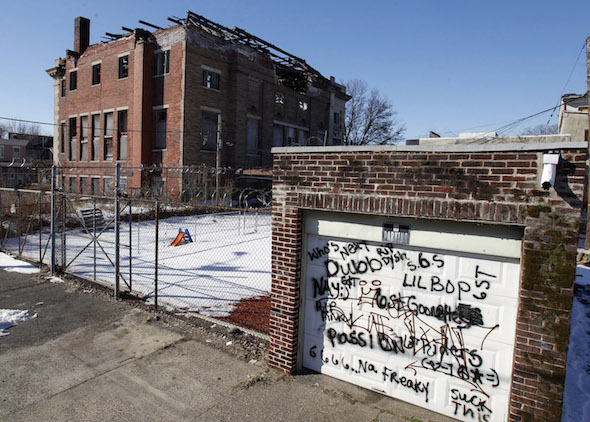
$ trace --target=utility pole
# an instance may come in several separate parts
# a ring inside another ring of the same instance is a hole
[[[587,90],[588,100],[588,130],[584,132],[586,132],[586,140],[590,146],[590,35],[586,41],[587,67],[587,84],[588,92]],[[587,250],[590,249],[590,203],[589,203],[587,211],[586,236],[584,248]],[[587,185],[589,182],[587,178]]]
[[[588,106],[589,104],[588,113],[588,131],[587,140],[590,144],[590,36],[589,36],[586,41],[587,64],[587,76],[588,98]]]

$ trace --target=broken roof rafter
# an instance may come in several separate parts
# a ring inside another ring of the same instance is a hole
[[[175,16],[171,16],[173,17],[169,17],[166,19],[174,23],[181,25],[185,23],[184,20],[179,18]]]
[[[139,23],[143,25],[151,27],[155,29],[162,29],[162,27],[149,23],[143,20],[138,20],[138,24]]]
[[[237,41],[270,55],[273,60],[280,64],[287,65],[295,69],[311,74],[311,75],[324,78],[319,72],[307,64],[305,60],[293,55],[278,47],[240,28],[236,27],[231,29],[212,21],[189,10],[187,13],[187,21],[211,34],[233,41]]]
[[[115,34],[107,32],[106,31],[105,35],[113,39],[118,39],[123,37],[123,35],[121,34]]]
[[[212,21],[208,19],[189,10],[187,12],[188,18],[193,21],[197,21],[199,26],[204,26],[217,31],[226,36],[233,35],[233,31],[230,29],[222,25]]]

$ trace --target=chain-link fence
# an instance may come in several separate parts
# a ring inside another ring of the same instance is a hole
[[[263,332],[268,332],[271,245],[270,184],[255,178],[254,182],[241,180],[239,175],[227,173],[216,174],[205,168],[128,168],[112,167],[108,169],[53,168],[52,184],[43,189],[0,189],[0,248],[32,261],[47,265],[56,273],[67,273],[112,287],[117,297],[128,291],[143,296],[148,303],[179,313],[195,313],[224,320]]]

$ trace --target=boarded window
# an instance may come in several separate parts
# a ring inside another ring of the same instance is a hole
[[[92,137],[91,160],[99,160],[99,146],[100,142],[101,124],[101,119],[99,114],[94,114],[96,115],[92,115]]]
[[[95,85],[100,84],[101,80],[101,65],[99,62],[98,64],[94,64],[92,67],[92,85]]]
[[[79,192],[79,193],[84,194],[82,193],[87,193],[88,188],[87,185],[87,177],[80,177]]]
[[[92,178],[91,179],[91,194],[94,195],[99,195],[100,193],[100,178],[94,177]]]
[[[113,179],[109,177],[105,177],[103,180],[104,184],[104,189],[103,191],[105,196],[113,196],[114,191],[113,180]]]
[[[76,146],[77,140],[76,136],[77,130],[77,121],[76,117],[69,118],[69,155],[68,157],[69,161],[74,161],[76,158],[76,153],[77,149]]]
[[[75,192],[76,184],[76,178],[74,177],[69,177],[69,192],[73,193]]]
[[[81,136],[81,140],[84,140],[88,138],[88,116],[83,116],[80,118]]]
[[[338,112],[334,112],[333,116],[334,124],[336,125],[340,125],[341,121],[341,114]]]
[[[60,151],[61,153],[65,153],[65,140],[66,142],[65,135],[66,128],[65,127],[65,123],[62,122],[60,125]]]
[[[221,74],[217,72],[207,69],[203,69],[203,86],[209,88],[217,90],[220,90],[220,80]]]
[[[88,160],[88,116],[84,116],[80,118],[80,161],[84,161]]]
[[[69,84],[69,90],[72,91],[77,89],[77,71],[71,71],[69,75],[70,79]]]
[[[294,128],[290,127],[286,127],[286,141],[288,146],[291,146],[296,144],[296,139],[295,137],[296,131]]]
[[[154,124],[155,138],[154,149],[166,149],[167,125],[167,109],[154,110]]]
[[[306,145],[307,137],[307,132],[301,129],[298,129],[297,132],[297,144],[301,146],[305,146]]]
[[[118,78],[120,79],[128,77],[128,70],[129,56],[127,55],[125,56],[119,57],[119,59]]]
[[[202,149],[211,151],[212,150],[216,150],[217,135],[219,120],[219,114],[217,113],[206,111],[202,111],[201,125],[202,139]]]
[[[283,126],[278,125],[274,125],[273,130],[273,147],[280,147],[284,145]]]
[[[113,112],[104,113],[104,160],[113,160]]]
[[[118,160],[126,160],[127,158],[128,141],[127,126],[127,110],[118,111]]]
[[[247,121],[247,133],[246,146],[248,154],[257,154],[259,147],[259,134],[260,120],[256,119],[250,119],[250,117]]]
[[[157,76],[167,74],[169,73],[169,64],[170,50],[165,51],[160,51],[155,53],[154,74]]]

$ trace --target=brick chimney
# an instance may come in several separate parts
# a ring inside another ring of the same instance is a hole
[[[77,17],[75,20],[74,48],[74,52],[75,51],[82,55],[89,45],[90,31],[90,20],[86,18],[82,17]]]

